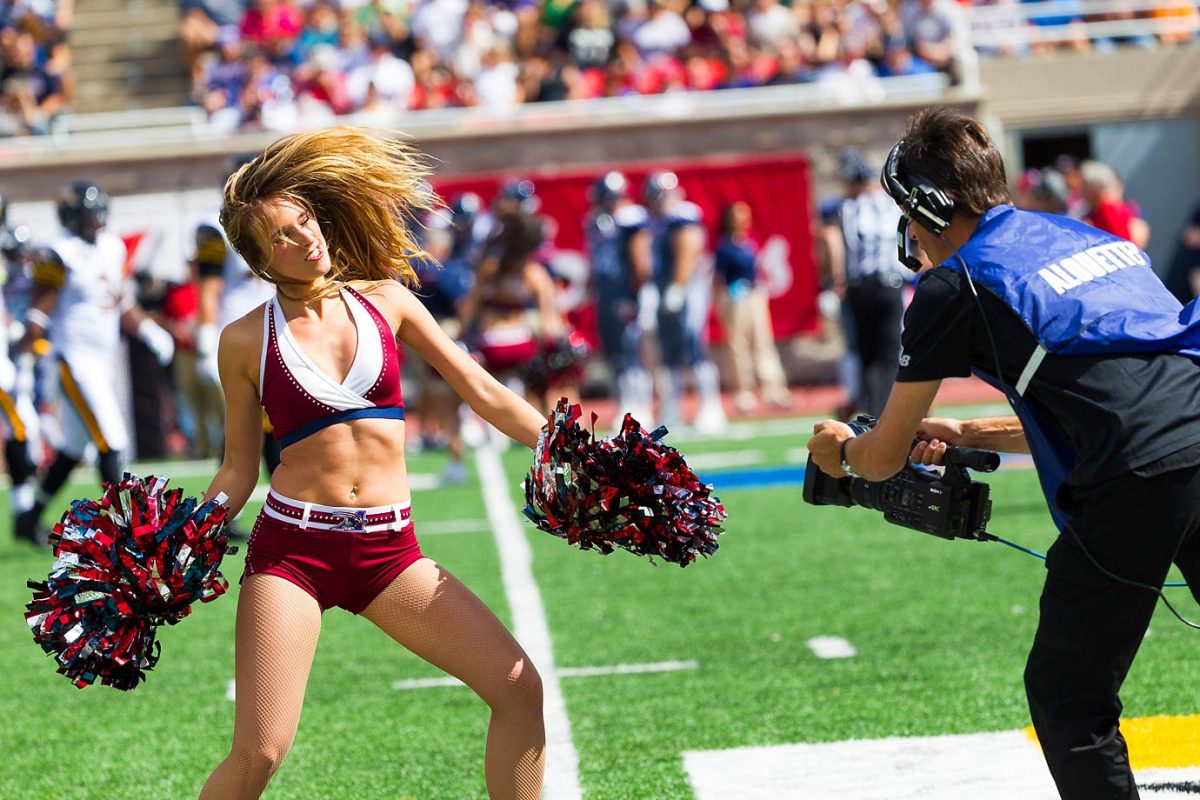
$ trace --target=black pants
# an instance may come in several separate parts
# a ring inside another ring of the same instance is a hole
[[[1063,800],[1131,800],[1139,797],[1118,723],[1122,707],[1118,694],[1144,635],[1158,599],[1150,590],[1124,584],[1104,574],[1091,559],[1118,577],[1158,587],[1166,577],[1172,561],[1179,566],[1195,597],[1200,601],[1200,465],[1148,477],[1127,473],[1097,486],[1065,489],[1059,500],[1073,520],[1048,553],[1038,628],[1025,672],[1025,683],[1032,717],[1048,765]],[[1175,606],[1189,606],[1183,589],[1166,589]]]
[[[868,413],[878,416],[885,406],[896,375],[901,341],[901,323],[903,312],[901,289],[889,286],[874,277],[868,277],[847,286],[846,301],[851,310],[855,333],[857,352],[861,362],[861,393]]]

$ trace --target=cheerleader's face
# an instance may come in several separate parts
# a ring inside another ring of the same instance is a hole
[[[314,282],[328,273],[332,265],[325,238],[316,219],[305,209],[285,198],[268,202],[266,212],[270,224],[271,246],[268,269],[271,274],[286,282]]]

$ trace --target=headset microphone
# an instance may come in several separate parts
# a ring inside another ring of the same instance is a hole
[[[910,222],[915,222],[939,237],[949,226],[955,203],[931,181],[915,174],[906,182],[900,175],[900,159],[902,151],[902,142],[897,142],[888,154],[881,175],[881,185],[903,211],[897,230],[898,259],[905,266],[916,273],[922,268],[921,262],[912,252],[907,229]]]

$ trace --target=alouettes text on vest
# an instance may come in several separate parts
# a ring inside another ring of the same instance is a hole
[[[1137,246],[1127,241],[1118,241],[1095,246],[1067,257],[1039,270],[1038,274],[1060,295],[1069,290],[1112,272],[1131,266],[1146,266],[1148,262],[1147,258]]]

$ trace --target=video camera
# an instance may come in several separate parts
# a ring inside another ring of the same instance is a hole
[[[999,454],[990,451],[951,446],[945,452],[943,473],[909,462],[899,473],[883,482],[875,482],[860,478],[833,478],[820,471],[810,456],[806,465],[803,500],[812,505],[860,506],[882,511],[887,522],[948,539],[960,538],[984,540],[991,511],[988,484],[971,480],[966,471],[993,472],[999,467]],[[874,427],[877,419],[868,415],[860,415],[848,424],[858,435]]]

